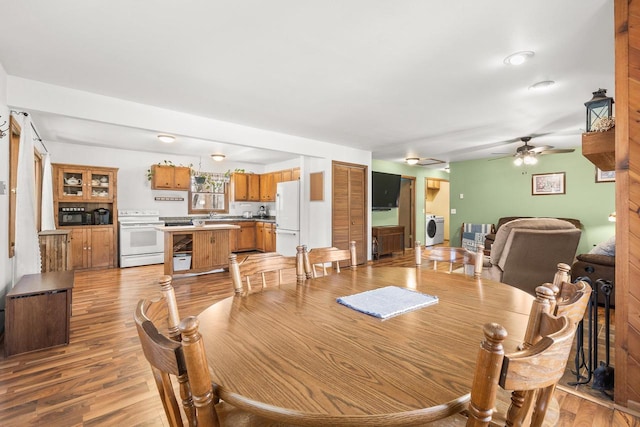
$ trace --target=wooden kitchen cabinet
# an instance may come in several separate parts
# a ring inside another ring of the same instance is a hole
[[[201,271],[211,270],[217,267],[228,265],[229,249],[229,234],[228,230],[207,230],[194,233],[193,242],[192,270]]]
[[[116,177],[117,169],[85,166],[54,164],[54,186],[56,199],[61,202],[79,202],[84,203],[88,202],[103,203],[108,203],[113,202],[116,192]]]
[[[86,227],[73,227],[70,234],[71,254],[71,269],[105,268],[115,267],[115,252],[114,248],[115,238],[115,229],[111,226],[88,226]]]
[[[188,191],[190,187],[191,177],[191,170],[189,167],[179,166],[157,165],[152,165],[151,168],[152,173],[151,186],[152,189],[167,190],[173,190]]]
[[[264,238],[265,252],[276,252],[276,242],[275,223],[264,223],[264,234],[265,232]]]
[[[270,202],[275,201],[275,191],[276,187],[275,180],[275,173],[268,173],[260,175],[260,201],[266,202]]]
[[[179,274],[203,273],[222,268],[228,268],[228,261],[231,250],[230,239],[234,231],[239,231],[235,224],[218,224],[199,227],[190,226],[160,227],[164,234],[164,274],[168,275]]]
[[[258,221],[256,224],[256,250],[264,252],[276,252],[276,245],[275,240],[276,236],[275,231],[275,224],[273,223]]]
[[[254,174],[234,173],[232,176],[232,181],[234,200],[239,201],[260,201],[260,175]]]
[[[69,258],[67,265],[69,269],[109,268],[115,267],[117,263],[117,176],[118,168],[62,164],[53,164],[54,188],[54,219],[59,230],[65,230],[69,232]],[[89,220],[93,218],[91,214],[95,209],[107,209],[109,213],[109,224],[92,225],[92,221],[83,222],[84,225],[74,224],[61,224],[59,215],[62,208],[82,209]]]
[[[264,252],[265,250],[265,227],[264,227],[266,223],[262,222],[256,222],[256,250]]]
[[[256,250],[256,225],[255,221],[247,221],[245,222],[239,222],[234,224],[240,226],[240,230],[237,230],[236,251]]]

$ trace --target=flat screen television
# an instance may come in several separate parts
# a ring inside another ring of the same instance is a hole
[[[372,210],[388,210],[398,207],[398,201],[400,193],[401,181],[401,175],[372,171]]]

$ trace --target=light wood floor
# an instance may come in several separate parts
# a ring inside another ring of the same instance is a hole
[[[0,355],[0,426],[168,426],[150,370],[140,348],[132,316],[137,300],[157,294],[156,280],[162,273],[162,265],[122,269],[77,272],[73,297],[73,314],[71,320],[71,343],[67,346],[14,356],[7,359]],[[580,397],[558,390],[556,395],[561,405],[561,426],[640,426],[640,419]],[[228,272],[208,275],[176,279],[174,283],[181,316],[195,315],[214,302],[233,294]],[[413,254],[409,249],[405,256],[384,257],[374,265],[401,265],[412,266]]]

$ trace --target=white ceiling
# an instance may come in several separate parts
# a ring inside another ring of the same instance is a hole
[[[194,0],[187,2],[152,0],[89,2],[62,0],[47,2],[0,0],[3,19],[0,28],[0,62],[10,75],[234,123],[373,151],[373,158],[401,162],[406,157],[428,157],[451,161],[490,157],[515,151],[518,136],[548,133],[530,142],[559,148],[578,147],[585,119],[585,103],[599,87],[614,95],[613,0],[465,0],[445,2],[418,0],[391,1],[385,0],[269,0]],[[171,146],[131,144],[163,129],[135,129],[47,113],[30,112],[43,140],[111,146],[122,143],[139,150],[170,152]],[[242,158],[261,164],[287,159],[287,154],[227,146],[221,142],[188,139],[179,152],[223,151],[227,154],[241,150]],[[521,49],[536,51],[533,59],[518,67],[504,65],[503,58]],[[541,93],[527,90],[529,86],[544,79],[557,82],[550,90]]]

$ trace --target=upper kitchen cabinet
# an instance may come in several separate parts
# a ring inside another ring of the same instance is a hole
[[[267,202],[274,202],[277,188],[277,183],[282,182],[298,180],[300,177],[300,168],[292,168],[268,173],[260,175],[260,201]]]
[[[165,165],[151,165],[151,188],[159,190],[182,190],[186,191],[190,189],[191,175],[191,171],[190,167]]]
[[[96,167],[85,167],[81,166],[56,164],[54,170],[54,187],[56,191],[57,200],[63,202],[91,202],[104,203],[113,202],[115,196],[116,186],[116,173],[117,169]]]
[[[260,201],[260,175],[256,174],[234,173],[232,176],[232,183],[234,200],[239,201]]]
[[[270,202],[275,201],[275,192],[276,188],[275,177],[275,173],[267,173],[260,176],[260,201],[266,202]]]

